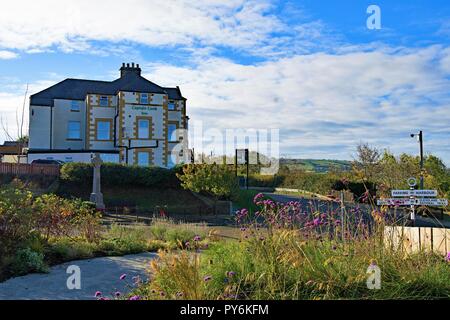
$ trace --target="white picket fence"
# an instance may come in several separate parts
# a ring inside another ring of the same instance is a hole
[[[405,253],[428,252],[433,251],[440,254],[445,255],[450,251],[450,229],[422,227],[385,227],[384,232],[384,240],[386,245],[394,249],[404,251]]]

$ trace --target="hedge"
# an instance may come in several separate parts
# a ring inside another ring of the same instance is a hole
[[[170,188],[180,188],[180,182],[175,174],[181,172],[181,167],[179,166],[169,169],[154,166],[148,167],[132,166],[110,163],[106,163],[101,166],[101,180],[102,186],[114,187],[119,186],[138,186],[147,187]],[[64,182],[72,184],[84,184],[92,181],[93,173],[93,168],[92,164],[80,163],[65,163],[61,169],[61,178]]]

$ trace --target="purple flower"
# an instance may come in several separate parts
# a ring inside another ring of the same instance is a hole
[[[333,245],[332,248],[332,250],[337,250],[337,249],[336,245]]]
[[[183,297],[183,292],[177,292],[176,295],[178,297]]]
[[[316,226],[318,226],[320,223],[320,219],[319,218],[315,218],[313,221],[313,225]]]
[[[166,296],[165,295],[165,294],[162,290],[160,293],[161,298],[162,297]]]
[[[448,252],[446,257],[446,261],[450,263],[450,252]]]
[[[189,247],[190,245],[189,241],[188,240],[185,244],[185,247]]]
[[[197,242],[200,241],[201,241],[201,237],[198,235],[197,235],[192,239]]]
[[[138,295],[136,295],[131,297],[130,296],[129,300],[134,301],[141,300],[141,297]]]
[[[102,294],[100,291],[96,291],[95,293],[95,297],[99,297],[103,295]]]
[[[233,271],[227,271],[226,275],[228,278],[232,278],[235,274],[235,272]]]
[[[121,292],[117,291],[116,293],[115,291],[115,296],[118,297],[122,296],[121,295]]]
[[[259,200],[263,198],[265,196],[261,193],[260,193],[256,195],[255,196],[253,200],[256,205],[259,201]]]
[[[123,280],[128,276],[126,274],[122,274],[119,279],[122,280]]]
[[[212,280],[212,276],[205,276],[204,279],[205,282],[207,282],[211,280]]]

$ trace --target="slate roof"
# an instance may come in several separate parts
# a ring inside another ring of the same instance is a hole
[[[128,73],[120,78],[111,82],[103,81],[76,79],[67,79],[31,96],[30,101],[30,105],[47,106],[53,106],[53,99],[81,100],[85,100],[87,94],[92,93],[110,95],[114,95],[121,91],[137,92],[156,93],[168,93],[169,99],[180,100],[185,100],[178,87],[174,88],[163,88],[135,73]]]

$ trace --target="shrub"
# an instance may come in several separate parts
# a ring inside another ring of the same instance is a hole
[[[103,186],[113,187],[118,185],[125,186],[134,186],[166,188],[179,188],[179,182],[175,174],[181,170],[178,166],[171,169],[167,169],[159,167],[152,167],[130,166],[121,164],[105,163],[101,167],[101,177]],[[61,178],[64,182],[74,184],[81,184],[90,187],[93,173],[93,168],[91,164],[79,163],[65,163],[61,169]]]
[[[33,200],[31,192],[21,188],[5,187],[0,188],[0,260],[16,249],[20,244],[28,239],[32,232],[34,225],[34,219],[32,205]]]
[[[94,203],[88,202],[77,199],[71,201],[71,205],[74,211],[74,215],[71,221],[72,224],[88,242],[92,242],[96,241],[100,238],[101,226],[101,214],[97,211]]]
[[[48,272],[48,268],[44,261],[44,256],[42,253],[36,252],[29,248],[25,248],[23,249],[19,249],[15,255],[12,265],[12,268],[16,274],[25,274],[31,272]]]
[[[46,251],[45,255],[47,260],[51,263],[59,263],[76,259],[83,259],[95,257],[94,256],[95,245],[87,242],[82,239],[59,238],[51,241]]]
[[[75,214],[76,208],[71,204],[69,200],[64,199],[52,194],[48,195],[44,194],[36,199],[33,205],[33,209],[37,216],[37,227],[44,235],[47,240],[52,236],[57,236],[68,235],[72,231],[71,222]]]
[[[231,199],[235,197],[239,189],[238,183],[234,173],[227,165],[207,164],[202,164],[198,165],[190,164],[183,167],[183,174],[177,174],[177,177],[182,181],[181,186],[185,189],[200,193],[204,193],[214,197],[217,199]]]

